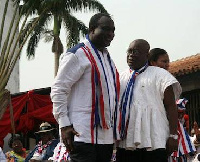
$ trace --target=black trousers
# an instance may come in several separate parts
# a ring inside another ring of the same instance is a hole
[[[168,160],[167,151],[164,149],[159,149],[151,151],[146,151],[146,149],[138,149],[134,151],[126,150],[122,148],[118,148],[117,150],[116,157],[116,162],[168,162]]]
[[[71,161],[69,162],[110,162],[111,160],[112,155],[113,151],[113,144],[104,144],[106,145],[100,144],[91,144],[80,142],[74,142],[74,150],[69,154]]]

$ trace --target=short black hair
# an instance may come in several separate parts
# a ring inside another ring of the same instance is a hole
[[[89,32],[93,30],[98,27],[98,21],[101,17],[105,16],[111,19],[112,20],[111,16],[107,13],[98,13],[94,15],[93,15],[90,20],[89,25]]]
[[[9,147],[12,148],[12,145],[14,141],[19,140],[22,142],[22,139],[20,135],[19,134],[16,134],[12,135],[8,142]]]
[[[149,62],[153,61],[157,61],[159,57],[159,56],[167,54],[167,53],[164,49],[158,48],[154,48],[149,51],[148,60]]]
[[[144,50],[145,48],[147,52],[149,52],[150,46],[150,45],[146,40],[142,39],[137,39],[132,42],[133,43],[134,42],[143,46]]]

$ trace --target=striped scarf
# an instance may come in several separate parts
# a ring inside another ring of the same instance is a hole
[[[173,160],[183,159],[181,160],[184,162],[185,160],[184,156],[190,153],[194,153],[196,150],[194,145],[191,141],[189,136],[187,132],[184,128],[182,124],[179,121],[178,123],[178,151],[172,153],[170,158],[169,159],[173,162],[174,162]]]
[[[40,154],[42,154],[44,150],[46,150],[48,146],[52,143],[52,140],[51,140],[46,143],[47,144],[42,145],[42,141],[39,141],[38,146],[37,144],[38,150],[36,151]]]
[[[118,128],[120,137],[122,139],[124,139],[126,136],[127,131],[129,122],[130,115],[130,111],[133,97],[134,84],[135,82],[136,76],[140,74],[145,71],[145,70],[148,66],[148,64],[145,65],[145,66],[138,70],[133,70],[135,71],[130,70],[131,72],[130,78],[129,79],[127,83],[125,91],[124,91],[120,100],[120,109],[119,107],[120,114],[119,114],[120,116]]]
[[[66,151],[62,154],[61,155],[61,151],[62,147],[65,147],[65,146],[60,145],[56,156],[56,161],[60,160],[60,162],[65,161],[65,162],[69,160],[70,158],[69,159],[69,154],[67,150],[66,149],[66,147],[65,149]],[[61,156],[63,157],[60,157]]]
[[[180,157],[173,157],[171,156],[168,158],[168,162],[187,162],[187,156],[183,155]]]
[[[112,108],[110,105],[111,96],[110,95],[110,89],[108,81],[108,76],[106,75],[105,68],[100,55],[98,51],[95,47],[91,42],[88,35],[86,36],[87,40],[88,41],[84,42],[85,46],[81,47],[91,64],[91,82],[92,88],[91,86],[92,92],[92,103],[91,124],[91,131],[92,143],[94,143],[94,128],[98,126],[99,126],[103,129],[108,129],[113,126],[112,115]],[[108,54],[106,59],[109,63],[109,65],[112,75],[114,83],[115,93],[115,109],[117,109],[118,102],[119,98],[119,91],[120,87],[119,80],[119,75],[117,70],[109,54]],[[104,106],[106,105],[104,104],[109,105],[109,108]],[[101,71],[103,71],[103,75],[102,73]]]

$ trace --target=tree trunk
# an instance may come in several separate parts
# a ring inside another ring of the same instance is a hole
[[[60,56],[63,52],[63,46],[59,36],[60,34],[61,26],[61,22],[62,22],[59,17],[58,15],[54,15],[54,23],[53,32],[54,38],[52,48],[52,53],[53,51],[55,56],[54,64],[55,68],[54,66],[54,78],[57,74],[57,73],[59,65],[59,60]]]
[[[59,62],[60,54],[56,52],[54,52],[54,58],[55,56],[54,64],[55,68],[54,66],[54,77],[56,77],[59,65]]]
[[[59,65],[59,60],[60,56],[63,52],[63,46],[60,40],[59,36],[54,36],[53,44],[52,47],[52,51],[54,54],[55,59],[54,62],[54,78],[57,74],[57,73]]]

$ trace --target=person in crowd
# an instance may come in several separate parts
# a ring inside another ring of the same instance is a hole
[[[168,54],[164,49],[158,48],[154,48],[150,50],[149,53],[148,57],[149,63],[149,65],[154,66],[156,66],[164,69],[167,70],[169,69],[169,62],[170,62]]]
[[[159,48],[155,48],[151,50],[150,50],[148,58],[149,62],[150,65],[159,67],[164,69],[167,70],[169,69],[169,57],[167,53],[164,49]],[[185,106],[188,101],[188,100],[184,98],[176,101],[176,103],[178,107],[178,116],[179,120],[182,124],[188,133],[189,133],[189,117],[186,113],[186,108]]]
[[[187,104],[188,100],[184,98],[182,99],[177,100],[178,112],[178,116],[179,120],[184,127],[189,134],[189,117],[186,113],[186,109],[185,105]]]
[[[49,161],[58,162],[70,162],[69,152],[67,150],[65,145],[63,144],[65,143],[59,142],[56,147],[55,147],[53,156],[48,159]]]
[[[190,136],[189,136],[188,132],[185,128],[184,125],[185,121],[184,120],[184,116],[186,108],[186,103],[189,101],[185,98],[181,99],[179,99],[176,101],[178,112],[178,136],[179,146],[177,151],[172,153],[170,158],[172,158],[174,162],[185,161],[191,161],[191,158],[192,160],[196,151],[195,145],[193,143]]]
[[[70,49],[60,57],[60,63],[58,72],[51,90],[51,97],[53,104],[53,113],[60,126],[62,139],[69,153],[72,162],[76,161],[89,162],[107,162],[111,160],[113,149],[113,112],[117,107],[119,95],[119,79],[117,70],[106,47],[110,46],[110,44],[114,37],[115,25],[110,15],[103,13],[98,13],[91,17],[89,24],[89,33],[83,42]]]
[[[6,154],[7,161],[10,162],[24,162],[25,159],[27,155],[26,149],[24,147],[23,149],[22,139],[20,135],[19,134],[15,134],[13,135],[12,135],[8,142],[9,147],[12,148],[12,151],[8,151]]]
[[[191,137],[191,140],[194,145],[196,149],[196,151],[194,155],[192,156],[188,156],[188,162],[196,162],[200,161],[200,130],[196,121],[195,121],[193,125],[194,135],[195,136]]]
[[[187,156],[189,156],[195,152],[196,150],[190,139],[189,135],[183,127],[183,112],[185,112],[185,106],[188,101],[189,100],[183,99],[178,99],[176,102],[178,110],[178,130],[177,128],[178,136],[178,150],[172,153],[169,157],[169,161],[177,162],[180,161],[187,161]],[[169,58],[168,53],[163,49],[159,48],[155,48],[150,50],[148,58],[150,66],[156,66],[164,69],[167,70],[169,69]],[[189,119],[188,122],[189,124]]]
[[[191,137],[194,137],[195,133],[195,131],[194,127],[193,127],[190,132]],[[194,124],[194,126],[196,122],[195,120]]]
[[[6,162],[7,160],[4,153],[3,152],[2,148],[0,146],[0,161],[2,162]]]
[[[117,139],[122,139],[119,142],[119,147],[117,151],[117,162],[144,162],[148,161],[159,162],[167,162],[170,154],[178,148],[178,143],[177,126],[178,116],[175,103],[181,93],[181,88],[179,82],[167,71],[162,68],[152,66],[148,66],[148,58],[150,46],[146,40],[138,39],[130,43],[127,52],[127,61],[129,68],[120,75],[120,92],[119,111],[117,120]]]
[[[26,162],[30,161],[31,162],[37,162],[47,160],[51,157],[53,156],[54,150],[57,145],[59,141],[60,140],[55,139],[54,134],[55,136],[56,129],[51,126],[48,122],[45,122],[41,124],[38,132],[34,133],[37,134],[40,138],[41,140],[39,142],[35,147],[33,151],[31,151],[25,160]]]

